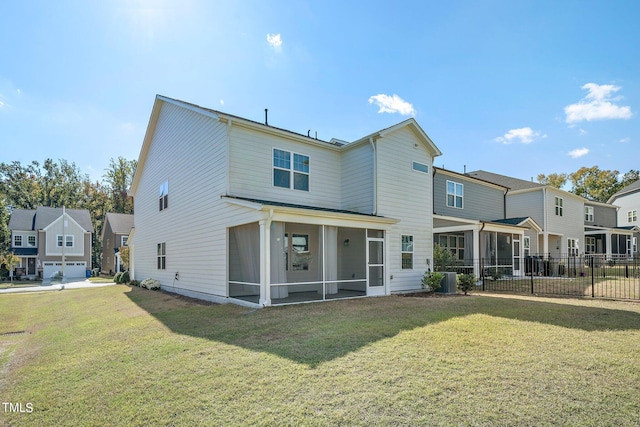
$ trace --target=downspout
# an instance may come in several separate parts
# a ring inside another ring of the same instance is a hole
[[[377,215],[377,152],[375,144],[372,137],[369,137],[369,142],[373,150],[373,206],[373,210],[372,215]]]

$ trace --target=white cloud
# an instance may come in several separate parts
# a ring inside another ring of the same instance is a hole
[[[515,142],[519,142],[524,144],[528,144],[539,138],[546,138],[547,134],[541,135],[539,131],[535,131],[529,127],[528,127],[509,130],[504,136],[495,138],[495,142],[500,142],[505,144],[509,144]]]
[[[630,142],[630,138],[629,137],[626,137],[621,139],[618,141],[621,143],[626,143]]]
[[[281,36],[278,32],[278,34],[267,34],[266,38],[269,45],[275,49],[276,51],[280,51],[281,50],[282,42]]]
[[[575,159],[582,157],[588,154],[590,150],[587,148],[578,148],[580,149],[575,149],[569,152],[568,153],[569,156]]]
[[[587,131],[583,129],[579,129],[579,134],[581,135],[585,135],[589,133]]]
[[[224,100],[222,99],[220,99],[220,105],[224,105]]]
[[[412,104],[405,101],[397,95],[395,94],[391,96],[384,94],[379,94],[371,97],[368,100],[369,104],[376,104],[379,108],[378,113],[398,113],[402,115],[408,115],[415,116],[415,110]]]
[[[632,113],[629,106],[618,106],[614,102],[620,100],[620,97],[612,97],[613,94],[621,89],[621,87],[612,85],[598,85],[594,83],[587,83],[581,88],[590,91],[583,99],[576,103],[568,105],[564,109],[566,116],[566,122],[570,124],[586,121],[614,119],[628,119],[632,117]]]

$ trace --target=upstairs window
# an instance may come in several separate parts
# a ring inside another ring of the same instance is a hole
[[[121,236],[121,246],[126,246],[128,241],[128,236]]]
[[[589,206],[585,206],[585,221],[590,222],[594,222],[594,208]]]
[[[637,220],[637,210],[630,210],[632,211],[628,211],[628,221],[629,223],[636,222]]]
[[[14,238],[14,247],[21,247],[23,243],[23,239],[22,235],[15,235]]]
[[[555,197],[555,215],[558,216],[563,216],[563,199],[560,197]]]
[[[428,173],[428,165],[417,162],[414,161],[412,164],[412,169],[419,172]]]
[[[273,185],[278,187],[304,191],[309,191],[309,156],[273,148]]]
[[[36,245],[36,236],[31,236],[33,235],[29,236],[28,235],[28,239],[27,243],[29,247],[35,247]]]
[[[162,211],[168,208],[168,181],[165,181],[160,185],[159,190],[159,211]]]
[[[450,181],[446,181],[447,189],[447,199],[446,203],[448,207],[463,209],[463,184]]]
[[[64,246],[70,248],[74,247],[74,236],[72,235],[66,235],[65,234],[64,239],[62,235],[57,235],[57,247],[62,247],[63,245],[63,241],[65,242]]]

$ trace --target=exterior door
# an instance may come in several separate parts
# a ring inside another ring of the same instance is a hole
[[[28,258],[27,261],[27,275],[31,276],[36,274],[36,259],[34,258]]]
[[[367,260],[368,264],[367,269],[367,296],[378,295],[384,295],[385,293],[384,243],[384,232],[377,230],[368,230],[367,239]]]
[[[513,235],[513,241],[512,239],[513,245],[513,276],[520,276],[522,273],[521,244],[519,235]]]

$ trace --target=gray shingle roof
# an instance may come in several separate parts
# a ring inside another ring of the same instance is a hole
[[[534,182],[511,177],[480,170],[469,172],[466,175],[503,186],[513,190],[518,190],[544,187],[544,185],[539,183]]]
[[[635,191],[640,190],[640,180],[637,181],[628,185],[612,195],[609,200],[610,202],[619,196],[623,194],[630,193]]]
[[[105,225],[107,221],[111,225],[111,229],[114,233],[123,234],[128,234],[131,230],[134,224],[134,215],[130,214],[112,213],[106,213]]]
[[[35,210],[13,209],[9,223],[9,229],[14,230],[40,230],[45,228],[62,215],[62,208],[39,207]],[[86,231],[93,232],[93,227],[89,211],[88,210],[66,209],[66,213],[72,218]]]

